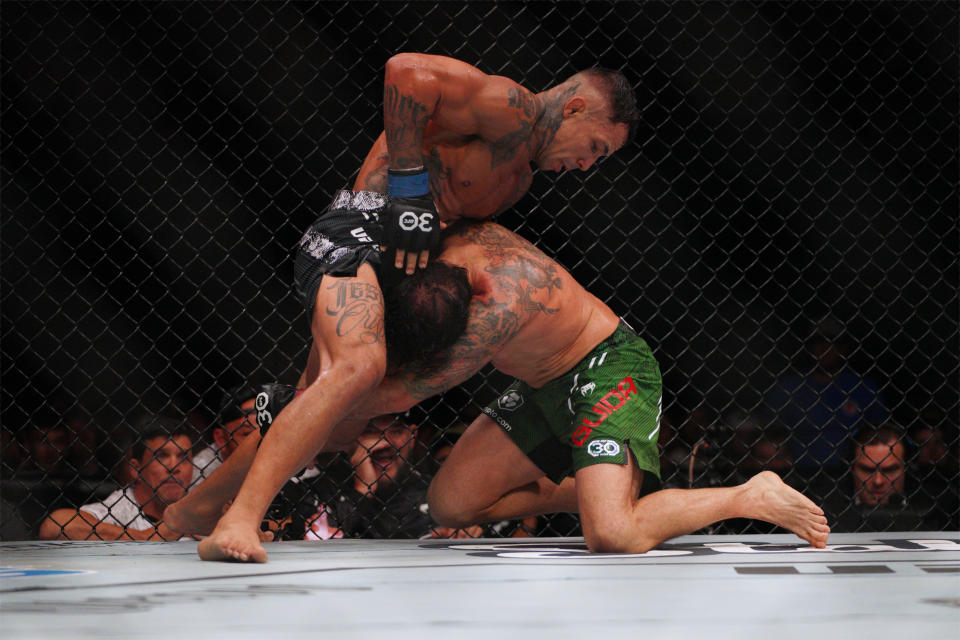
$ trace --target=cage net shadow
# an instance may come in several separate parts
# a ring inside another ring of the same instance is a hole
[[[585,174],[536,173],[530,193],[497,220],[536,244],[637,329],[652,347],[665,377],[660,444],[664,487],[732,486],[768,468],[824,506],[835,532],[958,528],[958,86],[956,3],[229,3],[4,3],[2,13],[2,329],[2,537],[35,538],[55,511],[57,536],[101,502],[115,526],[133,531],[145,497],[128,492],[165,474],[177,480],[145,495],[175,494],[212,469],[252,427],[242,410],[224,430],[223,393],[239,384],[297,381],[309,342],[308,319],[293,291],[293,248],[335,191],[350,183],[382,126],[383,66],[392,54],[408,50],[452,56],[539,92],[594,64],[623,70],[634,85],[644,114],[638,140]],[[432,526],[423,506],[430,477],[461,431],[510,381],[490,369],[362,438],[353,454],[325,455],[284,489],[268,515],[282,537],[421,537]],[[444,535],[578,535],[577,517],[562,513]],[[159,415],[179,422],[182,435],[149,438],[143,426]],[[762,523],[735,519],[709,529],[724,533],[774,531]]]

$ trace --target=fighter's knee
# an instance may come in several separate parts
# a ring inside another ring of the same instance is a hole
[[[627,527],[612,525],[584,527],[584,540],[589,551],[595,553],[645,553],[656,547],[658,541],[651,538],[636,530],[631,530]]]
[[[429,487],[427,497],[429,513],[433,521],[439,526],[461,528],[477,524],[473,514],[464,508],[464,503],[453,498],[445,489],[442,482],[438,484],[435,479]]]

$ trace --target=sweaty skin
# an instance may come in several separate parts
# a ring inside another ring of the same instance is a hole
[[[580,511],[588,546],[595,551],[644,552],[663,541],[727,518],[748,517],[784,526],[816,547],[824,547],[830,530],[819,507],[766,470],[739,487],[659,491],[636,500],[643,475],[635,465],[597,465],[585,468],[559,486],[551,483],[487,416],[481,416],[464,434],[437,475],[430,491],[431,512],[441,525],[456,528],[478,523],[563,511]],[[618,317],[601,301],[582,288],[565,270],[524,239],[493,223],[461,225],[449,231],[440,260],[466,268],[474,291],[467,330],[454,346],[449,362],[436,372],[399,372],[386,377],[352,417],[361,422],[371,416],[403,411],[426,398],[461,383],[491,361],[500,370],[537,387],[569,370],[616,329]],[[192,524],[201,527],[209,522],[194,514]],[[207,482],[226,471],[231,458]]]
[[[387,61],[384,84],[384,130],[362,165],[354,188],[387,193],[387,169],[429,168],[431,192],[444,225],[462,217],[486,218],[511,206],[530,188],[533,166],[549,171],[588,170],[597,160],[624,146],[630,129],[628,124],[611,122],[609,99],[587,76],[575,76],[537,95],[506,78],[486,75],[471,65],[448,58],[418,54],[398,54]],[[364,400],[383,378],[387,362],[382,330],[383,302],[378,280],[371,266],[364,263],[353,278],[324,276],[317,293],[311,327],[313,341],[305,371],[297,385],[304,391],[279,414],[256,454],[236,499],[198,550],[202,559],[256,561],[267,560],[257,532],[267,507],[284,482],[333,440],[341,444],[354,438],[363,426],[345,426],[350,411]],[[417,263],[424,267],[429,253],[405,256],[397,249],[396,258],[411,273]]]
[[[506,77],[489,76],[468,64],[448,58],[418,54],[401,54],[390,59],[386,67],[384,117],[385,129],[363,162],[354,189],[387,193],[387,170],[424,166],[429,170],[431,191],[442,221],[449,223],[461,217],[481,219],[500,213],[516,203],[529,189],[533,175],[531,165],[547,171],[587,170],[599,159],[622,147],[627,137],[627,125],[610,123],[599,104],[604,102],[595,89],[582,82],[569,81],[537,95]],[[416,124],[400,125],[415,118]]]

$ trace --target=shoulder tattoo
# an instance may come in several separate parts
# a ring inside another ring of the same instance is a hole
[[[337,278],[326,290],[334,292],[334,300],[325,309],[327,316],[337,318],[336,332],[339,337],[351,335],[357,336],[364,344],[384,343],[384,302],[382,293],[378,287],[366,283],[354,281],[342,281]]]

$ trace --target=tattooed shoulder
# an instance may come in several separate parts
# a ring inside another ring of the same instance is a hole
[[[343,337],[350,335],[357,337],[365,344],[384,343],[384,302],[382,293],[378,287],[362,282],[340,279],[335,279],[326,289],[332,294],[325,310],[327,316],[336,317],[336,332],[338,336]]]

